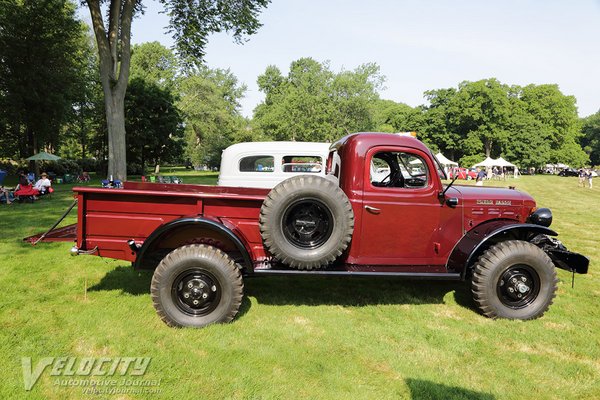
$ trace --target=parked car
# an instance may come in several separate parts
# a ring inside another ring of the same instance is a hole
[[[558,173],[558,176],[569,177],[575,177],[579,176],[579,171],[573,168],[568,168],[563,170]]]
[[[455,167],[450,170],[448,175],[449,179],[454,179],[454,176],[457,175],[459,180],[460,179],[469,180],[476,179],[477,175],[477,171],[474,169],[470,169],[459,167]]]
[[[320,176],[325,176],[325,163],[329,154],[330,143],[304,142],[281,142],[245,142],[232,145],[225,149],[222,154],[222,158],[218,181],[218,186],[265,188],[272,188],[282,181],[296,175],[307,174],[314,174]]]

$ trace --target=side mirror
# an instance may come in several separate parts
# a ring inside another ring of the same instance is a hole
[[[459,202],[459,199],[455,197],[450,197],[452,198],[447,198],[445,202],[446,202],[447,205],[451,207],[455,207],[458,206]]]

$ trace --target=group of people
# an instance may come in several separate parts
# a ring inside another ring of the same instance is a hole
[[[16,200],[23,198],[29,198],[36,200],[40,197],[52,191],[51,187],[52,183],[47,174],[43,172],[38,180],[33,183],[27,176],[24,171],[19,171],[18,184],[13,190],[2,187],[0,189],[0,197],[4,197],[7,204],[12,204],[15,199]],[[10,201],[12,197],[13,201]]]
[[[583,169],[579,169],[579,182],[578,186],[585,187],[586,180],[587,180],[590,190],[593,186],[592,180],[593,176],[591,170],[587,170],[582,168]]]

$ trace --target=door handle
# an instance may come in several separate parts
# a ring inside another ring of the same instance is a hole
[[[370,212],[374,214],[378,214],[382,211],[378,208],[377,208],[367,205],[365,205],[365,209]]]

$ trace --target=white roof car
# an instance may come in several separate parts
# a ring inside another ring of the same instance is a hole
[[[325,176],[325,167],[329,153],[330,143],[302,142],[292,142],[281,141],[277,142],[246,142],[235,144],[223,150],[218,181],[218,186],[272,188],[280,182],[295,175],[310,174]]]

